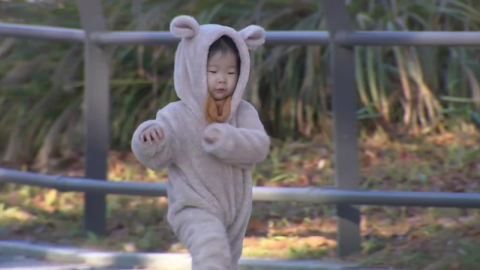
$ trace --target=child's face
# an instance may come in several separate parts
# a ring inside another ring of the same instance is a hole
[[[224,99],[228,97],[232,94],[235,89],[237,84],[239,71],[237,69],[237,59],[234,53],[229,51],[225,52],[220,52],[220,51],[213,54],[208,61],[207,66],[207,78],[208,90],[211,96],[216,100],[220,100]]]

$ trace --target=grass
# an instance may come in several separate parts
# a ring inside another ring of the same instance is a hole
[[[8,184],[4,186],[0,198],[0,226],[5,227],[0,232],[0,239],[23,239],[31,241],[43,241],[101,249],[132,251],[165,251],[186,252],[185,248],[174,237],[165,219],[167,204],[166,198],[155,198],[108,195],[108,233],[106,237],[82,234],[82,195],[74,193],[59,193],[54,190]],[[478,269],[480,262],[480,218],[479,210],[470,210],[433,208],[361,206],[362,252],[345,259],[359,261],[366,267],[392,267],[412,269]],[[360,156],[362,177],[361,188],[372,190],[407,190],[479,192],[480,167],[479,144],[480,135],[470,126],[465,125],[458,128],[456,132],[425,136],[419,138],[392,136],[379,132],[362,135]],[[244,256],[297,259],[330,258],[336,256],[336,225],[333,206],[292,203],[274,203],[256,202],[245,240]],[[274,142],[269,158],[257,166],[254,172],[254,183],[263,186],[333,186],[333,171],[331,143],[327,138],[305,142]],[[131,179],[147,182],[166,181],[166,172],[156,173],[145,169],[130,154],[111,151],[109,165],[109,178],[113,181],[123,181]],[[74,176],[82,175],[82,159],[59,162],[65,169],[54,172]]]

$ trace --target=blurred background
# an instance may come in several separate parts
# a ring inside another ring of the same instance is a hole
[[[479,192],[480,169],[479,136],[471,117],[480,107],[480,50],[476,47],[367,47],[357,46],[355,50],[358,97],[358,118],[360,130],[361,189],[378,190],[407,190]],[[1,38],[0,44],[0,150],[2,167],[54,174],[83,176],[83,157],[84,125],[82,112],[84,83],[83,71],[83,45],[25,39]],[[252,70],[245,98],[256,107],[273,143],[269,158],[254,169],[254,184],[260,186],[333,186],[332,123],[329,59],[329,46],[266,46],[252,53]],[[172,234],[164,217],[167,205],[165,198],[147,198],[108,195],[108,237],[81,236],[83,194],[69,193],[61,194],[54,190],[8,184],[0,190],[0,225],[6,229],[0,233],[2,239],[29,239],[121,250],[185,251]],[[356,257],[373,266],[389,265],[414,269],[477,269],[480,265],[480,222],[478,210],[366,207],[362,209],[363,252]],[[166,182],[166,172],[153,172],[140,165],[131,154],[130,141],[134,130],[141,122],[154,117],[157,110],[177,99],[173,86],[173,69],[175,46],[111,46],[108,50],[111,55],[111,152],[109,156],[109,181]],[[269,30],[327,30],[320,1],[310,0],[208,0],[196,1],[174,0],[102,0],[109,30],[148,31],[167,31],[172,18],[181,14],[193,15],[200,23],[220,23],[240,29],[250,24],[258,24]],[[245,245],[245,255],[255,257],[318,258],[335,256],[335,220],[333,207],[308,205],[297,203],[255,203]],[[365,31],[478,31],[480,27],[480,1],[468,0],[358,0],[346,1],[355,29]],[[81,28],[76,1],[27,1],[13,0],[0,2],[1,22]]]

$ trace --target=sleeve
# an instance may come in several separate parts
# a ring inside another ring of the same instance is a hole
[[[175,138],[172,127],[169,124],[167,114],[167,106],[157,112],[156,120],[148,120],[139,125],[139,127],[134,132],[131,143],[132,150],[137,159],[146,167],[155,171],[159,171],[167,167],[172,163],[175,153],[174,149],[176,145]],[[163,131],[163,138],[157,143],[152,145],[147,142],[143,142],[140,137],[142,132],[152,125],[159,125]]]
[[[268,155],[270,147],[270,139],[265,130],[263,125],[260,120],[256,110],[249,102],[242,101],[238,111],[237,123],[238,127],[235,127],[229,124],[219,123],[211,124],[205,131],[206,133],[213,129],[217,130],[219,134],[218,140],[212,144],[202,141],[202,145],[205,151],[217,157],[226,163],[234,165],[244,169],[251,169],[255,164],[264,160]]]

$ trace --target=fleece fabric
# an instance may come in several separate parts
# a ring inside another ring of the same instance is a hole
[[[141,124],[133,134],[132,149],[139,161],[152,170],[158,171],[168,167],[168,192],[169,208],[167,218],[179,240],[186,245],[192,258],[193,270],[232,270],[238,268],[238,262],[242,253],[243,241],[252,206],[252,187],[251,170],[254,165],[267,157],[271,140],[266,133],[255,108],[242,98],[248,80],[250,69],[249,50],[253,50],[264,44],[265,34],[264,29],[253,24],[240,31],[224,26],[213,24],[199,25],[195,18],[183,15],[173,19],[170,25],[170,32],[181,39],[175,55],[174,86],[180,101],[171,103],[158,111],[155,119],[149,120]],[[210,45],[222,35],[226,35],[233,39],[239,51],[241,62],[239,79],[231,100],[229,118],[223,123],[210,123],[205,119],[204,106],[207,96],[207,56]],[[164,136],[156,145],[140,141],[140,134],[151,125],[159,125],[163,130]],[[218,134],[218,139],[212,143],[208,143],[203,138],[213,132]]]

